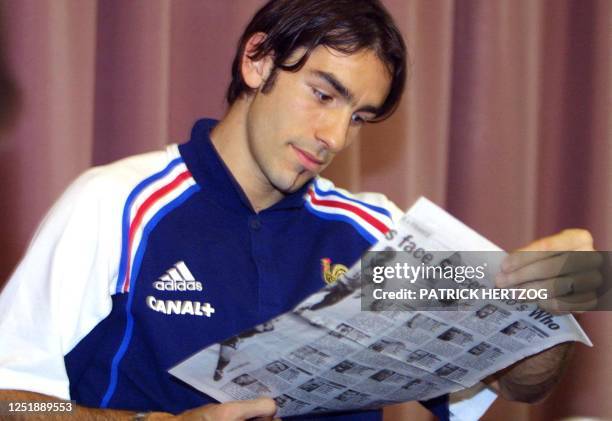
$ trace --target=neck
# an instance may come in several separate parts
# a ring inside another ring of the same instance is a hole
[[[248,107],[248,99],[238,99],[230,108],[227,113],[210,134],[212,143],[222,159],[244,192],[254,210],[258,212],[275,204],[283,198],[284,194],[272,186],[259,167],[252,155],[249,145],[246,118]]]

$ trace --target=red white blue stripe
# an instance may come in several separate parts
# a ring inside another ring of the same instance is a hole
[[[181,158],[176,158],[167,165],[164,169],[141,182],[132,192],[127,199],[123,214],[122,229],[122,250],[117,283],[115,293],[125,293],[129,291],[132,279],[137,277],[134,262],[140,248],[145,247],[147,242],[143,240],[143,234],[152,228],[151,223],[156,224],[161,211],[179,199],[186,200],[184,193],[189,192],[189,195],[200,189]]]
[[[393,224],[390,212],[386,209],[356,199],[348,194],[324,185],[319,179],[315,179],[307,191],[305,207],[314,214],[324,219],[335,220],[340,220],[350,224],[368,241],[373,244],[380,240]]]
[[[106,409],[116,390],[119,373],[119,365],[130,343],[134,326],[134,319],[131,310],[133,302],[135,287],[131,282],[137,278],[149,235],[153,229],[166,215],[179,206],[200,189],[181,158],[177,157],[173,160],[161,171],[149,177],[135,187],[127,199],[123,214],[122,229],[122,252],[116,289],[116,293],[128,293],[128,298],[126,304],[126,326],[122,340],[117,351],[113,357],[109,375],[109,383],[99,406]]]

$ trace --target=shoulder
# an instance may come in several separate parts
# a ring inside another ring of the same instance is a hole
[[[62,241],[73,253],[75,249],[81,254],[85,235],[89,235],[90,244],[105,244],[101,249],[114,250],[121,244],[122,227],[133,212],[133,207],[148,203],[146,199],[164,187],[163,183],[170,183],[179,174],[187,170],[179,155],[176,145],[172,145],[165,150],[129,157],[104,166],[94,167],[84,172],[71,183],[47,213],[36,233],[33,244],[40,253],[46,253],[57,248]]]
[[[382,216],[393,222],[399,219],[403,213],[400,208],[383,194],[374,192],[362,192],[354,193],[342,188],[336,187],[331,180],[321,177],[316,177],[309,190],[309,201],[316,199],[322,200],[327,199],[334,201],[341,202],[367,209],[369,213]]]
[[[401,210],[382,194],[365,192],[356,194],[335,186],[331,181],[321,177],[317,177],[312,182],[307,192],[306,205],[309,211],[321,218],[348,222],[372,243],[379,239],[393,226],[395,221],[401,216]]]
[[[142,198],[182,191],[196,183],[192,177],[179,153],[177,145],[170,145],[162,150],[136,155],[122,159],[106,165],[90,168],[74,180],[66,190],[58,203],[65,206],[73,206],[78,203],[86,203],[91,207],[98,207],[111,210],[117,207],[121,208],[129,202],[138,202],[138,198]]]
[[[169,175],[171,176],[186,171],[186,167],[178,151],[177,145],[170,145],[166,149],[132,156],[114,162],[106,165],[91,168],[79,176],[71,185],[72,189],[94,188],[99,193],[109,192],[115,195],[121,192],[128,192],[147,180],[151,181]]]

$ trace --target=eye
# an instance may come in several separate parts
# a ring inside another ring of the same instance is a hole
[[[366,121],[363,117],[358,114],[353,114],[351,118],[351,122],[356,125],[361,125],[365,123],[366,123]]]
[[[322,92],[315,88],[312,88],[314,94],[320,102],[325,103],[331,102],[333,99],[333,97]]]

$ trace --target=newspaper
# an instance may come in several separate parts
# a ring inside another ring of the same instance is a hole
[[[470,387],[486,377],[525,357],[565,341],[579,341],[591,346],[591,342],[571,315],[554,316],[544,312],[531,303],[517,311],[516,302],[493,300],[489,302],[476,301],[475,308],[463,307],[456,311],[430,311],[400,300],[371,301],[369,311],[363,311],[365,288],[361,284],[362,266],[359,261],[338,281],[307,298],[291,311],[225,341],[206,348],[169,370],[171,374],[221,402],[268,396],[275,399],[280,417],[287,416],[375,408],[412,400],[425,400]],[[493,288],[492,278],[504,255],[499,248],[426,199],[421,197],[393,228],[393,233],[375,245],[371,250],[406,250],[406,237],[422,250],[452,251],[457,250],[494,251],[489,262],[484,288]]]

